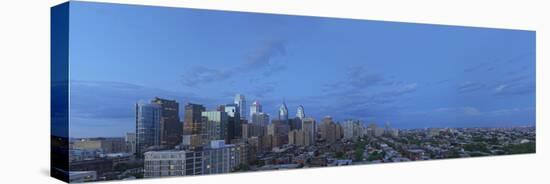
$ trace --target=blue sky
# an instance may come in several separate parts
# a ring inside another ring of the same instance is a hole
[[[121,136],[126,132],[133,132],[135,127],[134,104],[140,100],[148,101],[156,96],[177,100],[181,106],[189,102],[203,104],[211,110],[218,104],[232,103],[235,93],[245,94],[249,104],[256,98],[264,105],[264,111],[275,117],[278,106],[284,98],[289,108],[289,114],[294,117],[298,105],[303,105],[307,116],[319,119],[328,114],[338,121],[351,118],[381,124],[389,122],[391,126],[400,128],[453,127],[497,127],[535,124],[535,31],[525,31],[340,19],[203,10],[72,2],[70,21],[71,137],[108,136]]]

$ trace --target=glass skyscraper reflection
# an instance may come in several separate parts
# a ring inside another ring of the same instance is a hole
[[[136,148],[137,156],[141,157],[143,153],[150,147],[160,145],[160,132],[161,110],[161,105],[156,104],[140,102],[136,104]]]

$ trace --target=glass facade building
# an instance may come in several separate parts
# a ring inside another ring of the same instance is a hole
[[[240,115],[240,119],[244,120],[248,117],[247,112],[247,108],[245,96],[241,94],[237,94],[235,97],[234,102],[234,104],[237,104],[239,108]]]
[[[136,104],[136,148],[137,156],[140,157],[146,149],[152,146],[160,146],[160,132],[161,110],[161,106],[157,104],[152,104],[140,102]]]
[[[202,112],[202,116],[205,122],[205,128],[203,131],[204,141],[217,140],[224,140],[227,136],[227,134],[228,116],[226,112],[214,111],[204,111],[206,112]]]
[[[279,108],[278,114],[279,116],[279,120],[286,121],[288,120],[288,109],[285,102],[283,102]]]

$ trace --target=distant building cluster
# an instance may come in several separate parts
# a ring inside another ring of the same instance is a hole
[[[70,141],[70,171],[71,180],[81,182],[103,180],[145,178],[212,174],[245,171],[252,171],[347,165],[460,157],[480,156],[515,153],[510,147],[517,145],[528,145],[534,142],[535,138],[534,128],[489,129],[444,129],[436,128],[405,130],[393,129],[388,122],[383,126],[354,119],[348,119],[338,122],[328,115],[318,121],[314,118],[307,116],[304,106],[297,106],[295,116],[290,118],[288,107],[283,99],[274,118],[264,111],[259,100],[255,100],[248,106],[244,95],[236,94],[233,103],[217,105],[214,109],[208,109],[202,104],[188,103],[183,106],[184,117],[180,119],[180,104],[176,101],[157,97],[148,102],[140,101],[135,104],[135,132],[129,132],[123,137],[101,138],[75,138]],[[524,150],[515,152],[530,152]]]

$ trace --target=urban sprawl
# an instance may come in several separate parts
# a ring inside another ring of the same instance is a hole
[[[201,175],[222,173],[320,167],[409,161],[529,153],[535,153],[535,126],[500,128],[447,128],[401,129],[392,128],[389,124],[379,125],[352,119],[336,122],[329,115],[319,120],[306,116],[303,105],[297,106],[295,118],[290,118],[287,106],[283,101],[275,117],[271,118],[268,114],[262,111],[262,106],[257,99],[248,107],[244,95],[237,94],[232,104],[219,105],[216,109],[208,110],[201,104],[188,103],[184,107],[184,120],[179,118],[179,102],[156,97],[151,102],[138,102],[135,106],[135,132],[128,133],[122,137],[71,138],[69,156],[70,182],[80,182],[176,176]]]

